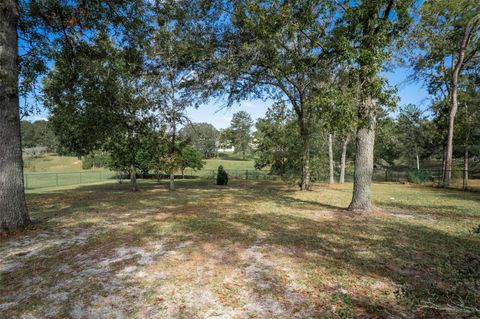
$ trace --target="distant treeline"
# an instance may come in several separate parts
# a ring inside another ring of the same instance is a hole
[[[23,120],[25,121],[21,121],[21,126],[22,148],[24,149],[40,147],[44,148],[48,151],[58,153],[62,155],[67,155],[67,153],[60,145],[57,138],[54,133],[49,124],[47,120],[39,120],[32,122]]]

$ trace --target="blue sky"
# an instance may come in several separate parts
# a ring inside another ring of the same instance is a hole
[[[265,101],[259,100],[251,100],[245,101],[238,105],[236,105],[229,109],[223,109],[219,110],[221,103],[216,103],[212,102],[197,109],[190,109],[188,113],[192,122],[205,122],[213,124],[216,128],[224,128],[228,127],[233,114],[241,110],[247,111],[255,121],[258,117],[263,117],[267,109],[273,102],[270,100]],[[429,98],[428,93],[421,83],[415,83],[408,81],[408,77],[411,72],[409,68],[404,67],[398,68],[384,74],[388,79],[391,85],[395,85],[399,91],[397,93],[400,98],[399,106],[407,104],[415,104],[425,111],[429,106]]]
[[[228,109],[220,109],[222,104],[218,102],[213,101],[205,105],[200,106],[198,109],[190,108],[187,112],[189,117],[192,122],[204,122],[213,124],[217,128],[224,128],[228,127],[233,114],[241,110],[247,111],[251,115],[254,120],[263,117],[268,107],[272,104],[271,100],[264,101],[255,99],[257,100],[244,101],[239,104],[235,105]],[[400,98],[399,106],[411,103],[418,105],[422,109],[427,109],[429,103],[428,94],[425,88],[419,83],[408,82],[408,76],[411,71],[407,68],[397,68],[385,74],[391,85],[397,86],[398,90],[397,94]],[[48,111],[42,110],[39,114],[25,118],[32,121],[40,119],[44,119],[48,118]]]

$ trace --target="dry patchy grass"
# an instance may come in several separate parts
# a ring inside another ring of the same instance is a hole
[[[396,184],[374,184],[374,201],[377,208],[372,214],[353,214],[344,210],[350,198],[351,185],[317,185],[312,192],[303,193],[288,185],[277,183],[234,181],[230,187],[220,187],[197,181],[183,181],[176,192],[169,192],[164,186],[144,181],[140,193],[130,193],[128,185],[111,184],[95,185],[28,195],[28,202],[35,224],[26,231],[11,235],[0,242],[0,317],[51,318],[391,318],[458,318],[478,315],[480,256],[480,236],[471,232],[472,226],[480,224],[480,194]]]

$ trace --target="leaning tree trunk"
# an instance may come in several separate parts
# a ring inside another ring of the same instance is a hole
[[[130,165],[130,176],[132,191],[134,192],[138,191],[138,187],[136,179],[136,168],[134,163],[132,162]]]
[[[16,30],[18,18],[18,3],[14,0],[1,0],[0,5],[0,231],[13,230],[27,225],[30,221],[25,200],[23,174],[23,167],[21,143],[18,88],[17,54],[18,43]]]
[[[375,128],[376,124],[375,109],[376,105],[371,96],[368,96],[363,102],[358,112],[359,124],[357,127],[355,164],[354,171],[354,186],[352,200],[348,208],[349,210],[356,211],[370,211],[372,207],[371,202],[371,184],[373,172],[373,156],[375,137]]]
[[[329,183],[332,184],[334,183],[334,170],[333,151],[333,147],[332,134],[329,134],[328,136],[329,158]]]
[[[453,53],[451,59],[452,66],[451,81],[451,106],[448,119],[447,147],[446,154],[446,163],[443,175],[443,185],[448,187],[451,179],[452,169],[453,145],[454,123],[458,107],[458,79],[465,61],[465,54],[472,36],[478,29],[480,22],[480,15],[476,15],[473,20],[467,23],[464,28],[464,32],[458,52],[458,58],[455,60]]]
[[[341,159],[340,174],[339,182],[342,184],[345,182],[345,174],[346,160],[346,156],[349,139],[348,135],[344,140],[343,142]]]

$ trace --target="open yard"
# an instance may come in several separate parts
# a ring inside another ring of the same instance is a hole
[[[76,172],[82,170],[82,162],[79,158],[71,156],[60,156],[53,153],[49,153],[35,158],[30,158],[24,155],[24,168],[26,172]]]
[[[313,192],[297,192],[295,187],[282,183],[234,181],[229,187],[218,187],[205,181],[179,180],[177,192],[169,192],[163,184],[142,181],[140,193],[130,193],[128,184],[111,183],[28,194],[28,202],[34,224],[27,231],[10,234],[0,240],[0,318],[325,318],[458,318],[479,316],[480,235],[473,230],[480,222],[480,194],[396,184],[374,184],[375,213],[355,214],[344,210],[351,196],[351,185],[338,186],[316,185]]]

